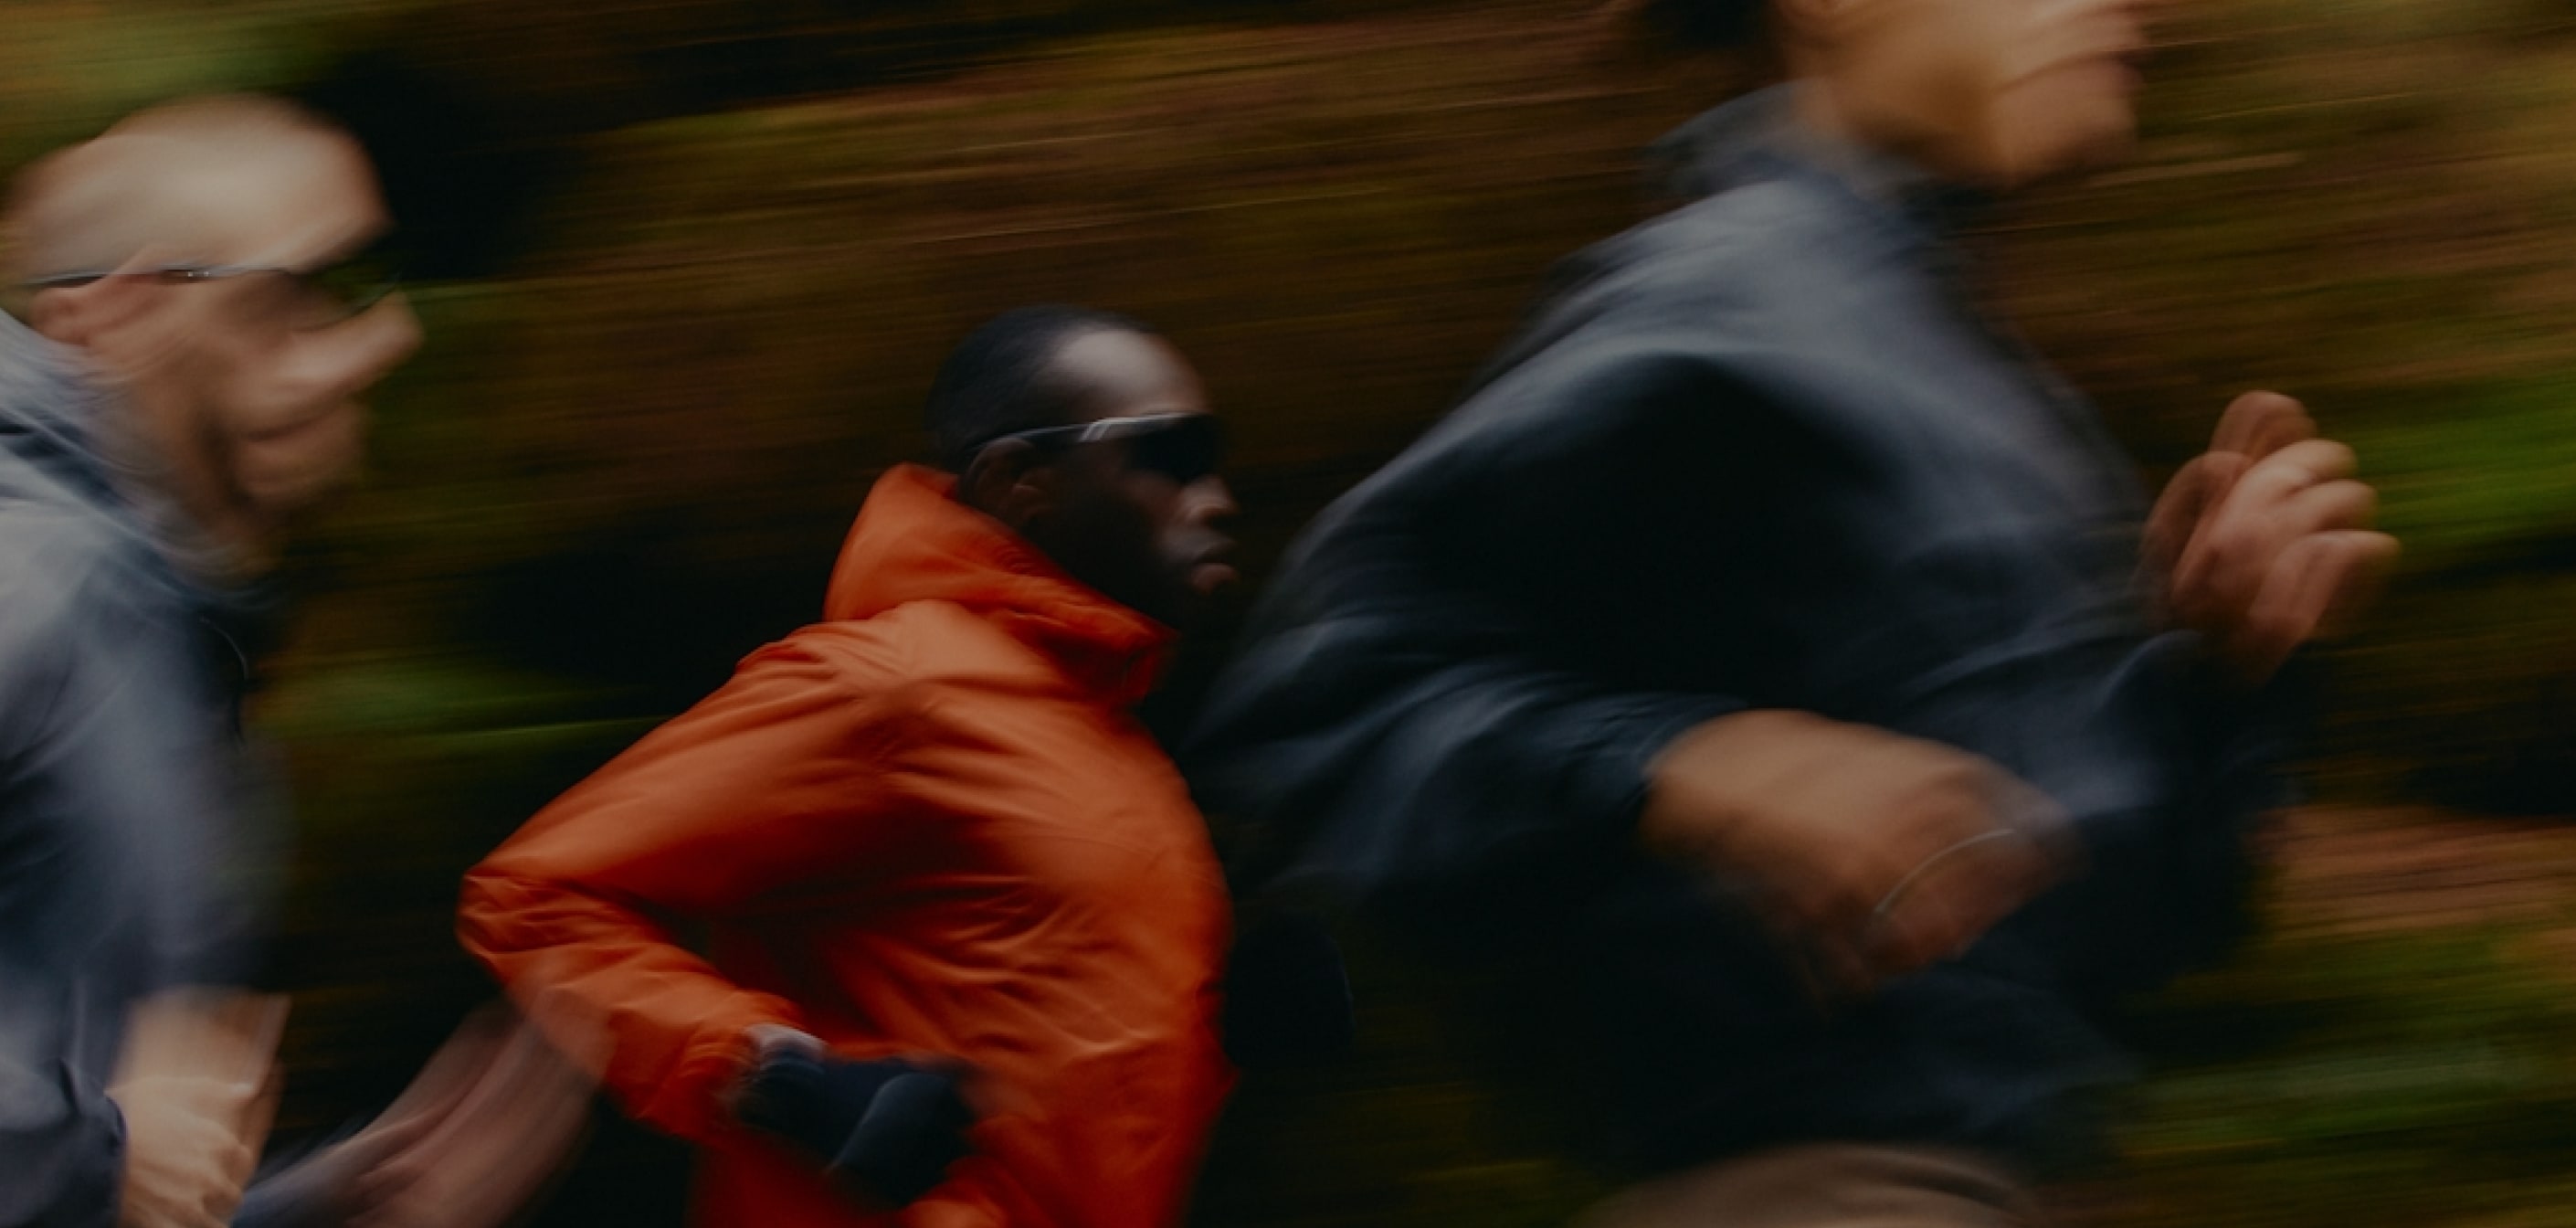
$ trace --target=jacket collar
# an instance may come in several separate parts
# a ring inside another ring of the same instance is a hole
[[[1800,85],[1794,81],[1747,94],[1701,114],[1651,145],[1648,159],[1666,191],[1688,200],[1763,181],[1798,178],[1825,186],[1904,237],[1919,242],[1937,242],[1992,202],[1989,194],[1942,178],[1910,159],[1822,134],[1799,119],[1796,106]]]
[[[113,398],[92,378],[79,352],[42,336],[13,316],[0,312],[0,437],[8,450],[102,510],[127,512],[112,478],[112,465],[97,440],[111,412]],[[131,515],[120,518],[138,529]]]
[[[100,378],[82,352],[44,337],[13,316],[0,311],[0,451],[26,467],[0,483],[47,485],[143,548],[151,576],[237,642],[266,644],[281,606],[271,583],[230,583],[217,579],[229,573],[222,553],[199,532],[155,481],[156,463],[130,428],[128,403]]]
[[[835,620],[864,619],[914,601],[947,601],[982,616],[1054,661],[1087,693],[1113,707],[1133,704],[1152,688],[1177,636],[1171,629],[1077,581],[1003,525],[953,499],[953,478],[921,467],[904,464],[889,471],[875,484],[844,545],[827,594],[826,617]]]

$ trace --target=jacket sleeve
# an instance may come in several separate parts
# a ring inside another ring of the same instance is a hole
[[[1697,530],[1724,516],[1734,482],[1724,418],[1736,394],[1718,369],[1686,354],[1644,347],[1539,360],[1506,374],[1318,522],[1272,587],[1239,656],[1222,676],[1190,747],[1195,784],[1243,833],[1239,886],[1321,891],[1368,907],[1473,924],[1543,911],[1514,903],[1547,901],[1628,853],[1653,758],[1685,728],[1746,706],[1725,688],[1621,666],[1622,604],[1661,586],[1641,580],[1701,566]]]
[[[0,1228],[64,1225],[74,1228],[107,1228],[116,1220],[123,1159],[123,1120],[95,1078],[77,1069],[75,1030],[81,1024],[75,989],[55,983],[43,967],[55,953],[44,949],[80,939],[80,929],[60,914],[61,896],[45,888],[46,866],[58,859],[63,833],[46,828],[53,815],[24,802],[0,807],[0,912],[12,929],[0,942],[26,964],[0,967]],[[24,798],[58,790],[77,797],[79,781],[33,781],[28,772],[58,733],[62,698],[76,654],[56,638],[71,628],[68,620],[32,605],[19,585],[0,594],[0,718],[13,792]]]
[[[148,611],[120,598],[122,580],[95,533],[74,520],[12,520],[7,578],[0,582],[0,755],[8,801],[0,807],[0,1035],[0,1227],[105,1228],[116,1221],[125,1159],[124,1122],[105,1088],[132,998],[175,981],[205,979],[215,968],[196,957],[225,918],[208,883],[230,817],[203,768],[208,747],[195,713],[184,702],[184,668]]]
[[[788,1001],[737,986],[673,936],[674,922],[724,914],[823,873],[845,874],[882,852],[892,831],[885,757],[898,722],[886,719],[886,697],[862,693],[823,651],[793,639],[750,656],[727,686],[650,735],[552,804],[465,877],[460,912],[460,939],[532,1017],[549,1025],[605,1028],[607,1088],[636,1118],[696,1142],[724,1129],[718,1095],[738,1071],[743,1030],[762,1023],[801,1026]]]
[[[2054,948],[2072,987],[2105,1001],[2150,988],[2223,955],[2251,930],[2256,864],[2245,846],[2266,815],[2297,800],[2296,782],[2281,771],[2308,735],[2315,683],[2313,662],[2300,655],[2262,687],[2249,693],[2222,678],[2197,632],[2171,631],[2145,640],[2108,682],[2103,701],[2156,715],[2166,806],[2078,816],[2087,851],[2087,874],[2052,902],[2062,923],[2045,927],[2043,941]]]
[[[64,1055],[48,1051],[42,1042],[60,1035],[58,1026],[17,1027],[15,1019],[0,1022],[0,1096],[0,1228],[109,1228],[117,1219],[123,1160],[123,1121],[101,1087],[84,1082]]]

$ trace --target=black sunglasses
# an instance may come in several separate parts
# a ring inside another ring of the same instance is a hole
[[[1225,436],[1220,419],[1208,413],[1167,413],[1141,416],[1105,418],[1086,423],[1027,430],[997,436],[986,444],[1016,439],[1047,450],[1120,440],[1128,443],[1127,466],[1165,476],[1184,486],[1213,475],[1221,464]]]

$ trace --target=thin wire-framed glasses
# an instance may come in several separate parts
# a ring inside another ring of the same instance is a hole
[[[31,290],[78,287],[115,277],[150,277],[178,283],[202,283],[253,277],[272,279],[277,289],[266,301],[292,327],[303,331],[327,327],[361,314],[401,288],[400,264],[382,251],[373,250],[313,269],[241,264],[179,264],[133,269],[68,271],[27,280],[20,285]]]

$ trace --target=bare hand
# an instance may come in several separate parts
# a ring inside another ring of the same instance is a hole
[[[1683,734],[1656,761],[1641,831],[1650,848],[1747,886],[1775,929],[1844,987],[1860,988],[1954,955],[2061,875],[2071,847],[2060,810],[2045,796],[1985,759],[1931,742],[1797,712],[1765,710],[1720,717]]]
[[[2316,437],[2315,425],[2297,401],[2275,393],[2255,392],[2236,399],[2223,416],[2210,449],[2177,472],[2150,514],[2145,543],[2146,563],[2165,580],[2168,608],[2179,623],[2208,634],[2223,659],[2249,684],[2266,680],[2293,651],[2366,601],[2399,551],[2395,538],[2371,530],[2376,492],[2352,476],[2357,464],[2349,447]]]
[[[118,1106],[126,1128],[125,1166],[120,1198],[120,1228],[219,1228],[228,1222],[253,1171],[274,1112],[278,1089],[273,1056],[286,1009],[282,998],[184,989],[148,1001],[135,1011],[109,1097]]]

